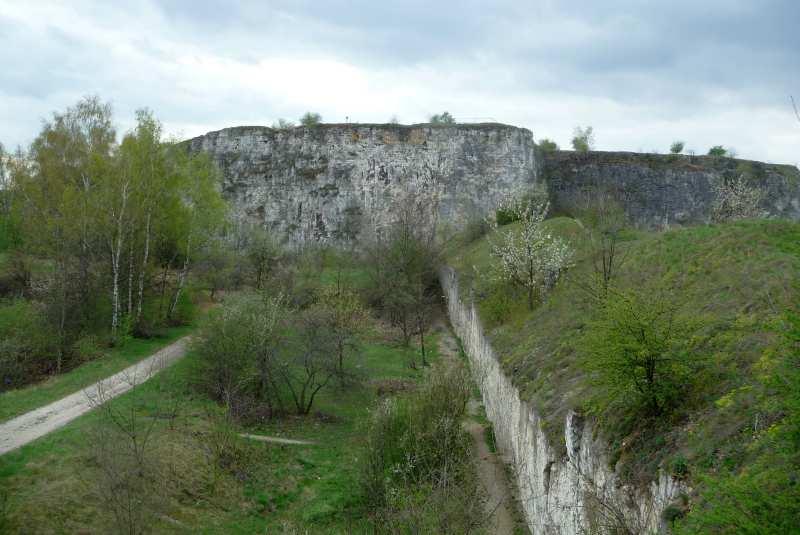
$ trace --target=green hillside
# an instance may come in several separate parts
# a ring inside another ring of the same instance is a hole
[[[571,408],[596,417],[619,470],[631,481],[644,485],[661,468],[687,480],[696,495],[668,510],[679,531],[710,533],[785,533],[796,527],[800,511],[800,474],[798,470],[797,359],[792,340],[792,309],[798,298],[797,278],[800,273],[800,224],[781,221],[751,221],[673,230],[661,233],[622,232],[619,257],[625,258],[612,284],[614,295],[630,296],[644,308],[661,301],[674,304],[685,354],[692,357],[675,393],[675,407],[656,416],[611,401],[607,386],[597,380],[589,344],[597,344],[596,329],[600,313],[586,290],[592,274],[592,248],[580,221],[557,217],[546,222],[554,233],[569,239],[575,250],[574,264],[549,295],[530,312],[521,291],[490,279],[490,236],[459,248],[448,260],[458,271],[463,292],[472,291],[488,334],[509,375],[542,415],[553,443],[563,445],[564,417]],[[513,231],[513,224],[499,230]]]

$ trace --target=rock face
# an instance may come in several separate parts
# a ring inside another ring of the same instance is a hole
[[[538,178],[538,164],[530,131],[500,124],[440,126],[424,125],[412,126],[355,124],[333,125],[279,130],[263,127],[237,127],[209,133],[189,141],[190,151],[207,151],[222,170],[223,192],[237,213],[286,235],[292,241],[328,239],[335,242],[353,238],[363,224],[376,229],[387,223],[388,209],[408,192],[437,192],[440,221],[458,225],[473,217],[482,217],[492,209],[504,192],[515,188],[532,186]]]
[[[796,167],[720,157],[645,154],[622,152],[601,152],[577,153],[569,151],[558,151],[543,156],[542,177],[547,185],[554,209],[568,213],[582,195],[595,195],[597,191],[607,191],[621,203],[633,223],[644,228],[663,228],[678,224],[693,224],[709,222],[715,197],[714,184],[744,176],[749,185],[757,186],[765,193],[760,206],[766,216],[800,220],[800,173]]]
[[[237,214],[286,236],[292,242],[321,239],[339,243],[353,238],[361,228],[378,229],[387,223],[390,209],[408,192],[437,193],[439,222],[457,227],[491,212],[505,193],[544,182],[549,192],[554,210],[568,213],[581,197],[606,190],[621,202],[633,223],[641,227],[654,228],[709,222],[716,183],[742,176],[765,192],[761,208],[767,216],[800,219],[800,173],[796,167],[725,158],[609,152],[578,153],[567,151],[539,154],[529,130],[498,124],[455,125],[327,124],[315,127],[278,130],[265,127],[238,127],[212,132],[187,142],[192,151],[208,151],[223,173],[223,191]]]
[[[559,453],[564,450],[549,442],[543,429],[541,416],[520,396],[519,391],[503,370],[484,332],[474,304],[462,300],[456,274],[451,268],[444,268],[439,276],[446,297],[450,321],[461,340],[471,364],[472,372],[481,392],[488,419],[492,422],[497,445],[502,454],[508,458],[514,472],[520,503],[531,531],[536,534],[573,535],[599,532],[652,533],[663,530],[662,512],[679,496],[688,490],[678,481],[662,473],[646,490],[637,490],[622,485],[618,476],[611,470],[604,446],[596,437],[592,422],[573,413],[568,414],[565,429],[566,456]]]

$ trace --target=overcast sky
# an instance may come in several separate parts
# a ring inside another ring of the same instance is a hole
[[[319,111],[326,122],[387,122],[394,115],[403,123],[423,122],[432,113],[448,110],[458,119],[487,118],[529,128],[536,138],[549,137],[566,147],[576,125],[594,125],[598,150],[667,151],[672,140],[685,139],[688,148],[702,154],[715,144],[733,147],[741,157],[788,163],[800,162],[800,124],[793,114],[788,95],[800,96],[800,0],[705,0],[501,1],[269,0],[240,2],[222,0],[128,1],[72,1],[0,0],[0,141],[8,147],[29,144],[50,112],[64,109],[86,94],[96,94],[112,103],[121,132],[130,128],[136,108],[151,107],[171,134],[188,137],[233,125],[269,125],[279,117],[295,119],[307,110]]]

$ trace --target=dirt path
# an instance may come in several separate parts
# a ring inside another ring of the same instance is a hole
[[[106,400],[116,397],[130,390],[133,386],[144,382],[185,355],[189,337],[187,336],[163,348],[149,357],[107,378],[62,399],[19,416],[0,425],[0,455],[16,449],[61,427],[92,409],[99,398]]]
[[[488,533],[503,535],[513,535],[515,523],[512,511],[514,506],[513,499],[502,461],[496,454],[490,451],[485,435],[485,427],[475,418],[478,413],[480,405],[479,400],[473,399],[468,404],[468,417],[463,424],[465,429],[472,436],[479,478],[487,493],[486,512],[489,521],[487,527]],[[460,358],[458,344],[450,329],[442,323],[436,326],[440,333],[439,340],[439,350],[444,358]]]

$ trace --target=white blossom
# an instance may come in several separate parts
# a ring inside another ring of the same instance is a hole
[[[536,193],[531,197],[512,192],[500,203],[500,210],[510,213],[519,221],[518,227],[500,230],[495,219],[490,221],[495,233],[489,238],[491,255],[496,259],[491,276],[497,279],[509,282],[525,289],[528,295],[529,306],[533,307],[533,300],[537,292],[541,295],[553,287],[564,270],[569,266],[573,253],[566,240],[548,233],[542,224],[549,209],[549,203],[542,193]]]

